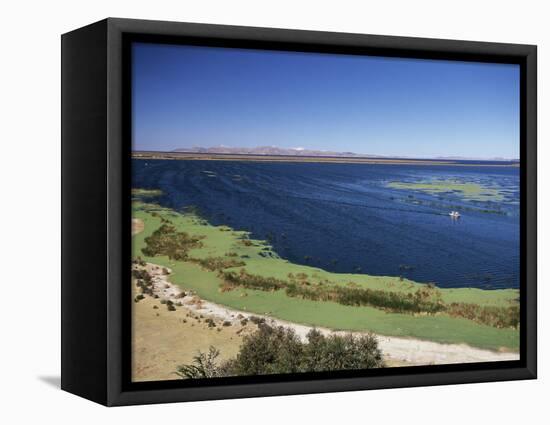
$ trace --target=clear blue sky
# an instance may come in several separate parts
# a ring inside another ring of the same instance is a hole
[[[511,65],[321,54],[136,43],[133,47],[133,150],[167,151],[183,147],[220,145],[246,147],[273,145],[281,147],[342,151],[380,155],[426,157],[447,156],[519,158],[519,66]]]

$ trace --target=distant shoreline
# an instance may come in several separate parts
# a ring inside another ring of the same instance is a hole
[[[189,160],[232,161],[268,162],[333,163],[368,164],[377,165],[436,165],[459,166],[515,167],[519,167],[519,163],[511,161],[503,161],[499,164],[498,161],[466,160],[424,159],[396,158],[362,157],[311,156],[277,155],[241,154],[207,153],[183,152],[164,152],[142,151],[132,151],[132,159]]]

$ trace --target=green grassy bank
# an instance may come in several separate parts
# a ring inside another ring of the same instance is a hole
[[[464,343],[481,348],[519,350],[519,330],[511,327],[495,327],[443,313],[427,314],[414,314],[390,311],[366,305],[357,306],[347,305],[331,301],[319,301],[288,296],[285,290],[260,290],[237,286],[228,288],[217,263],[226,261],[228,266],[234,263],[235,267],[223,267],[223,271],[276,279],[285,282],[297,280],[314,288],[318,285],[334,285],[407,294],[414,294],[427,286],[405,279],[354,274],[332,273],[318,268],[294,264],[280,258],[265,241],[251,240],[246,232],[235,231],[229,227],[211,225],[193,213],[179,213],[151,204],[135,201],[133,205],[133,217],[144,221],[144,231],[133,237],[133,256],[173,269],[170,280],[184,289],[195,291],[201,298],[236,309],[270,316],[297,323],[346,330],[371,331],[382,335],[410,337],[446,343]],[[466,303],[477,306],[506,307],[517,305],[518,290],[485,290],[469,288],[451,289],[437,288],[441,303]],[[146,239],[167,222],[178,232],[184,232],[197,240],[179,261],[164,255],[148,256],[142,252],[148,246]],[[218,259],[214,270],[207,269],[214,259]]]

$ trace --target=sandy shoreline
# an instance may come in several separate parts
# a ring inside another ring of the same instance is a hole
[[[498,361],[519,360],[519,353],[507,352],[498,352],[476,348],[463,344],[446,344],[410,338],[392,337],[377,335],[380,347],[388,364],[392,366],[405,366],[460,363],[468,363]],[[301,339],[305,340],[307,334],[313,327],[286,321],[258,314],[235,310],[199,298],[195,295],[187,293],[182,297],[183,290],[169,281],[169,274],[164,274],[163,268],[155,264],[147,263],[146,267],[152,277],[153,283],[153,292],[159,299],[170,300],[176,304],[179,303],[188,310],[204,316],[209,316],[218,320],[230,322],[234,325],[238,325],[242,319],[253,316],[265,318],[266,322],[272,325],[292,328]],[[336,331],[329,329],[317,327],[317,329],[326,335],[331,334],[348,334],[350,331]],[[356,336],[362,332],[350,332]]]

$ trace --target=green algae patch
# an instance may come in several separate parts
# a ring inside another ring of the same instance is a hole
[[[503,192],[496,188],[488,187],[478,183],[468,182],[463,182],[456,180],[432,180],[434,181],[414,182],[388,182],[387,187],[394,189],[410,190],[417,191],[434,195],[445,194],[456,195],[467,200],[478,201],[486,201],[499,202],[504,200],[505,196]]]
[[[163,194],[161,190],[157,189],[132,188],[131,192],[132,198],[132,199],[137,200],[144,200],[160,196]]]

